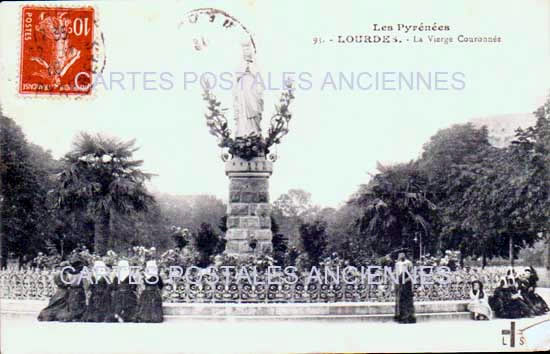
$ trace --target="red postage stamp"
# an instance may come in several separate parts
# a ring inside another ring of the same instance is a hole
[[[91,93],[94,33],[94,7],[77,7],[71,8],[53,7],[26,6],[22,8],[20,73],[19,92],[23,94],[48,94],[87,95]]]

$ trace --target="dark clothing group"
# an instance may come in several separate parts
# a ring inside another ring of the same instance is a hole
[[[162,297],[161,292],[163,285],[161,277],[156,277],[149,282],[145,281],[145,288],[138,297],[137,285],[130,282],[129,277],[120,281],[116,277],[110,282],[103,278],[97,279],[93,276],[90,285],[90,296],[87,305],[85,292],[82,282],[72,282],[68,284],[61,279],[61,274],[56,274],[53,279],[58,289],[49,302],[48,306],[41,311],[38,317],[38,321],[87,322],[163,322]]]
[[[489,299],[489,304],[497,317],[512,319],[542,315],[550,311],[548,306],[542,297],[535,292],[537,282],[538,278],[533,270],[528,278],[512,279],[514,278],[502,279],[500,284],[495,290],[493,295]]]

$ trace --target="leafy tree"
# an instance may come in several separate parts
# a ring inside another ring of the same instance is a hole
[[[203,222],[214,226],[215,232],[224,232],[221,227],[220,220],[226,213],[226,204],[218,198],[212,195],[179,195],[175,196],[166,194],[157,194],[155,197],[161,209],[162,214],[170,225],[191,230],[198,230]]]
[[[424,150],[418,162],[419,167],[427,178],[428,185],[426,187],[430,200],[438,206],[438,217],[434,220],[433,227],[434,234],[438,235],[438,245],[437,249],[440,254],[445,249],[460,249],[462,255],[472,254],[472,247],[478,247],[475,236],[469,228],[462,227],[462,222],[456,213],[460,211],[458,204],[463,201],[463,193],[474,181],[467,167],[481,162],[492,147],[489,142],[488,131],[487,127],[477,128],[470,123],[464,124],[454,125],[449,128],[438,131],[424,146]]]
[[[112,234],[117,236],[112,238],[111,248],[116,251],[124,250],[130,246],[137,246],[154,247],[160,252],[175,246],[175,242],[168,224],[162,215],[160,209],[156,203],[150,203],[146,212],[134,213],[121,213],[113,211],[113,219],[111,223]]]
[[[509,148],[488,148],[481,161],[455,169],[450,178],[456,181],[459,185],[466,186],[460,193],[456,193],[451,199],[454,203],[454,209],[451,223],[458,223],[461,229],[469,231],[468,237],[461,240],[461,250],[470,255],[482,257],[484,266],[487,259],[497,256],[509,256],[511,262],[522,248],[532,245],[538,238],[530,214],[533,210],[533,204],[537,206],[537,198],[533,198],[533,192],[540,191],[536,185],[528,181],[528,177],[525,173],[523,163],[519,161]]]
[[[285,239],[283,235],[279,233],[275,233],[273,236],[272,240],[273,248],[273,257],[275,260],[277,265],[282,266],[284,265],[285,261],[285,257],[288,250],[287,240]]]
[[[134,147],[136,141],[122,142],[118,139],[98,135],[94,136],[82,132],[75,140],[73,148],[63,159],[63,171],[59,174],[58,187],[55,192],[56,206],[60,209],[70,212],[78,210],[85,210],[94,219],[94,252],[101,255],[113,246],[112,221],[119,215],[129,214],[148,210],[154,202],[153,197],[146,192],[145,181],[150,179],[151,175],[140,170],[143,161],[132,159],[133,153],[138,149]]]
[[[310,221],[314,220],[316,214],[320,209],[312,204],[311,197],[311,193],[305,191],[301,189],[290,189],[288,192],[283,194],[272,203],[272,215],[277,221],[281,228],[280,232],[288,238],[291,245],[298,246],[299,240],[299,228],[302,223],[306,221]]]
[[[51,186],[50,175],[55,172],[55,163],[50,153],[43,150],[38,146],[28,143],[21,129],[12,119],[4,117],[0,109],[0,217],[1,221],[0,232],[0,266],[6,266],[8,252],[21,259],[25,255],[30,256],[34,255],[39,251],[45,250],[46,245],[45,241],[51,236],[52,225],[47,200],[48,190]]]
[[[274,208],[280,210],[283,216],[290,217],[299,217],[306,218],[310,214],[317,209],[312,205],[311,198],[311,193],[305,191],[301,189],[290,189],[287,193],[283,194],[275,201],[273,203]]]
[[[170,229],[172,238],[177,248],[182,249],[188,245],[189,243],[189,231],[187,228],[183,228],[175,226],[172,226]]]
[[[222,252],[225,247],[225,240],[221,239],[214,231],[211,225],[206,223],[202,223],[197,231],[193,234],[193,245],[200,255],[199,262],[198,266],[205,267],[209,265],[211,256]]]
[[[311,265],[318,265],[325,253],[326,245],[326,233],[327,223],[323,220],[318,219],[312,222],[306,222],[300,225],[299,230],[303,249],[307,255]]]
[[[273,257],[275,260],[277,265],[283,266],[285,261],[285,256],[288,249],[288,240],[283,234],[279,233],[279,226],[275,218],[271,215],[271,230],[273,235],[272,237],[273,253]]]
[[[72,211],[60,209],[51,209],[51,216],[54,227],[53,228],[53,234],[51,238],[52,243],[56,246],[59,254],[64,257],[80,245],[84,246],[88,249],[93,249],[94,241],[94,220],[83,210],[74,210]]]
[[[459,249],[462,255],[480,256],[485,267],[488,258],[509,256],[511,261],[516,257],[520,249],[533,244],[537,239],[537,232],[541,232],[549,214],[544,214],[548,207],[548,175],[543,161],[544,151],[540,145],[535,148],[543,130],[532,127],[525,130],[518,129],[515,146],[505,148],[496,148],[490,145],[486,128],[476,129],[470,124],[454,126],[439,132],[425,146],[425,150],[419,163],[428,177],[431,195],[439,208],[439,216],[436,228],[441,235],[440,241],[445,248]]]
[[[514,182],[519,185],[520,193],[530,202],[523,205],[524,211],[531,225],[531,229],[540,232],[546,240],[547,247],[546,252],[546,268],[550,270],[550,95],[544,104],[533,113],[537,119],[535,125],[524,130],[519,128],[516,133],[516,139],[513,152],[524,168],[524,174],[522,179],[517,178]]]
[[[369,240],[364,233],[360,232],[357,221],[362,217],[362,209],[358,206],[352,203],[347,203],[330,213],[326,209],[319,214],[324,215],[322,219],[327,221],[327,253],[331,254],[335,252],[352,265],[359,266],[368,264],[373,251],[370,246]]]
[[[350,202],[362,208],[362,214],[357,222],[360,230],[370,242],[370,246],[376,254],[381,255],[401,247],[406,247],[416,250],[414,236],[421,232],[424,236],[423,241],[424,249],[433,249],[432,224],[436,208],[435,204],[427,197],[426,180],[415,162],[388,167],[379,165],[379,173],[375,175],[367,185],[363,185]]]

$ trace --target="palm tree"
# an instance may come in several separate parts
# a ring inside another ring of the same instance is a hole
[[[149,205],[154,202],[154,198],[147,193],[144,183],[153,176],[138,169],[144,161],[132,159],[133,154],[138,148],[134,147],[136,141],[123,142],[116,138],[81,133],[75,140],[72,150],[63,157],[64,167],[58,178],[58,185],[55,191],[56,207],[72,212],[79,210],[85,210],[91,215],[94,221],[94,250],[96,254],[104,255],[111,243],[111,224],[115,213],[128,214],[147,210]]]

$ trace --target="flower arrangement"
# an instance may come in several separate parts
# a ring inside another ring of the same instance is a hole
[[[46,255],[41,252],[39,252],[37,256],[31,261],[31,265],[32,264],[38,268],[52,268],[54,267],[61,262],[61,256],[58,254],[50,255]]]
[[[163,268],[168,269],[172,266],[176,266],[187,267],[198,263],[200,256],[198,252],[189,247],[185,247],[180,249],[181,248],[170,249],[161,254],[157,261],[159,268]]]
[[[239,137],[232,139],[228,142],[229,154],[240,157],[246,160],[250,160],[255,157],[261,156],[267,152],[268,152],[265,141],[261,136],[255,134],[251,134],[245,137]]]
[[[268,267],[274,266],[277,262],[271,256],[264,254],[256,255],[251,255],[247,257],[241,258],[234,256],[225,254],[221,254],[214,257],[214,261],[213,265],[217,267],[228,266],[237,267],[235,268],[245,267],[249,270],[255,269],[259,271],[264,271],[268,269]]]
[[[348,266],[350,261],[342,259],[337,252],[333,252],[330,256],[325,258],[321,261],[320,262],[320,267],[332,268],[336,268],[338,267],[342,269]]]
[[[429,266],[447,266],[453,271],[457,269],[459,265],[460,255],[460,251],[456,251],[446,250],[443,257],[438,257],[427,254],[423,255],[417,262],[418,265]]]

